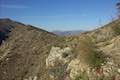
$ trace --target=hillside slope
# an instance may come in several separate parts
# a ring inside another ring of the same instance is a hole
[[[120,80],[120,21],[119,19],[114,21],[113,21],[102,27],[88,32],[84,32],[79,35],[75,36],[66,36],[65,38],[67,45],[67,47],[61,48],[59,46],[57,47],[52,47],[52,48],[48,57],[47,58],[47,63],[46,61],[49,70],[51,71],[51,76],[54,77],[54,80]]]
[[[24,80],[28,79],[30,80],[34,78],[36,79],[36,78],[40,80],[50,80],[48,74],[46,70],[45,63],[46,56],[48,55],[50,47],[57,44],[58,46],[60,41],[59,38],[55,35],[46,31],[42,30],[43,29],[38,29],[32,26],[25,25],[11,20],[9,19],[1,19],[0,22],[0,28],[10,28],[7,30],[11,31],[9,33],[5,33],[3,34],[8,36],[6,40],[2,41],[2,43],[0,47],[0,80]]]
[[[90,36],[97,42],[101,42],[107,40],[109,40],[119,35],[120,35],[120,19],[113,21],[107,24],[102,27],[95,30],[91,31],[87,33],[86,34]]]
[[[0,79],[3,80],[120,80],[120,21],[119,19],[109,23],[106,25],[100,28],[88,32],[84,32],[79,35],[73,36],[67,36],[63,37],[57,36],[54,34],[41,29],[39,29],[33,26],[27,25],[8,19],[1,19],[0,22],[0,28],[2,33],[1,35],[5,36],[1,38],[0,55]]]
[[[112,56],[115,60],[115,62],[119,62],[116,64],[120,64],[120,19],[119,19],[117,20],[116,20],[104,26],[99,29],[98,29],[87,34],[88,36],[92,37],[92,38],[96,43],[97,46],[106,54]]]

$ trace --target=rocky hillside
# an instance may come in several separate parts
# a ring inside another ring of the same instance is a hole
[[[10,26],[9,22],[13,23],[12,22],[12,21],[9,20],[11,19],[6,19],[4,20],[0,19],[0,45],[4,39],[5,40],[8,36],[7,34],[10,32],[11,28],[13,28],[13,26]],[[9,25],[8,26],[8,24],[9,24]]]
[[[0,36],[1,40],[0,53],[0,80],[120,80],[120,21],[119,19],[112,22],[98,29],[92,31],[86,32],[81,33],[80,35],[72,36],[68,36],[62,37],[54,35],[54,34],[41,29],[39,29],[33,26],[27,25],[8,19],[1,19],[0,22],[0,29],[2,33]]]
[[[99,48],[100,49],[105,53],[113,57],[115,58],[113,59],[116,59],[117,62],[120,62],[120,58],[119,60],[120,56],[120,19],[116,20],[102,27],[101,28],[94,31],[92,31],[86,34],[91,37],[92,37],[93,40]],[[115,55],[117,57],[114,57]]]
[[[51,46],[59,45],[59,41],[60,43],[64,39],[59,38],[55,35],[54,34],[41,29],[39,29],[35,27],[28,25],[23,24],[9,19],[1,19],[0,22],[0,29],[3,30],[2,35],[0,35],[0,38],[2,43],[0,47],[0,80],[36,80],[50,80],[45,65],[45,60],[48,54],[49,54],[49,49],[50,51]],[[4,38],[6,39],[3,39],[3,36],[8,36]]]
[[[71,36],[65,37],[67,45],[68,46],[63,48],[57,47],[52,47],[52,48],[49,55],[47,59],[47,65],[50,68],[48,68],[51,73],[50,75],[51,75],[54,80],[120,80],[120,20],[116,20],[98,29],[92,31],[86,32],[81,33],[79,36]],[[49,63],[51,64],[48,65],[48,62]]]
[[[86,34],[90,36],[97,42],[102,42],[103,41],[104,43],[105,40],[109,40],[119,35],[120,35],[120,19],[113,21],[108,24],[107,24],[100,28],[89,32],[87,33]]]

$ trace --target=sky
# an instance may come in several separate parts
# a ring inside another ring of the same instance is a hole
[[[116,7],[115,5],[118,0],[0,0],[0,18],[9,18],[14,20],[19,21],[26,24],[30,24],[35,26],[49,31],[58,30],[64,30],[62,31],[71,30],[89,30],[94,29],[111,21],[116,15],[117,11],[116,12]]]

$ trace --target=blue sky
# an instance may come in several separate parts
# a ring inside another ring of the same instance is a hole
[[[24,23],[33,25],[50,31],[55,30],[90,30],[100,26],[98,25],[101,25],[105,24],[111,20],[111,17],[115,17],[116,13],[116,10],[115,5],[118,0],[0,0],[0,18],[10,18],[14,20],[19,21]]]

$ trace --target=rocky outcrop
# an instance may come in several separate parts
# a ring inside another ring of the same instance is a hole
[[[49,67],[50,66],[54,66],[54,62],[55,64],[56,60],[64,62],[62,63],[64,64],[68,63],[71,59],[73,54],[72,53],[72,49],[68,47],[66,47],[62,49],[59,47],[52,47],[50,51],[50,53],[46,60],[46,66]]]
[[[50,53],[48,57],[46,59],[46,64],[49,74],[53,80],[101,80],[99,79],[108,80],[119,80],[120,78],[120,70],[119,65],[115,64],[114,60],[111,59],[113,58],[106,58],[107,60],[105,64],[101,64],[103,65],[99,68],[93,68],[88,65],[89,64],[84,63],[79,59],[81,58],[77,58],[73,57],[73,55],[72,50],[74,50],[68,47],[62,48],[62,49],[59,47],[52,47],[50,51]],[[66,56],[63,56],[64,55]]]
[[[80,59],[75,59],[71,60],[71,61],[68,66],[67,70],[70,70],[70,75],[69,73],[71,80],[75,80],[77,76],[79,76],[80,73],[86,71],[89,71],[89,69],[88,65],[85,64],[80,61]],[[89,73],[90,72],[88,72],[88,73]]]
[[[72,60],[73,56],[72,49],[69,47],[62,48],[58,47],[52,47],[50,51],[50,53],[46,59],[46,66],[48,70],[51,77],[52,78],[55,80],[64,80],[69,77],[68,76],[69,71],[67,69],[69,62]]]

